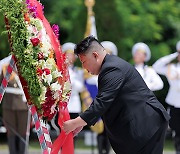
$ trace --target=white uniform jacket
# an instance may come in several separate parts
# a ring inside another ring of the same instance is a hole
[[[78,69],[77,67],[69,67],[69,72],[72,88],[70,99],[68,105],[68,109],[70,113],[80,113],[81,111],[81,103],[79,93],[82,92],[84,86],[83,85],[83,71]]]
[[[178,56],[178,53],[173,53],[173,54],[163,57],[156,61],[153,67],[159,74],[165,75],[169,83],[170,87],[166,98],[166,102],[170,105],[171,105],[177,108],[180,108],[180,63],[175,63],[177,64],[169,63],[173,60]]]
[[[152,67],[145,65],[135,65],[135,67],[140,74],[144,80],[146,84],[150,90],[155,91],[162,89],[164,85],[163,82],[160,77],[155,71]]]

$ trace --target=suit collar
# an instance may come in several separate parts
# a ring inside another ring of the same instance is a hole
[[[110,55],[108,54],[106,54],[102,63],[101,68],[102,66]]]
[[[111,55],[107,54],[106,55],[103,60],[99,74],[101,74],[101,73],[103,69],[103,67],[105,63],[107,60]]]

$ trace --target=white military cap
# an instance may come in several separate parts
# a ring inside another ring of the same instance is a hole
[[[148,46],[149,45],[144,44],[146,43],[140,42],[138,43],[137,43],[133,46],[132,51],[132,53],[133,57],[136,51],[141,51],[146,53],[146,59],[145,60],[146,62],[150,60],[151,56],[151,52]]]
[[[75,44],[70,42],[66,42],[68,43],[64,43],[62,46],[62,52],[67,52],[74,53],[74,50]]]
[[[105,49],[110,51],[113,55],[117,55],[118,54],[118,50],[116,46],[113,42],[108,41],[105,41],[101,42],[101,44]]]
[[[176,50],[179,51],[180,51],[180,41],[178,41],[176,45]]]

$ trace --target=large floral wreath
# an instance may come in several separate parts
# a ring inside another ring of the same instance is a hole
[[[45,25],[41,15],[43,9],[43,5],[33,6],[33,0],[0,0],[0,7],[1,11],[5,14],[6,18],[6,23],[9,27],[8,31],[11,36],[11,46],[16,59],[19,72],[21,78],[21,82],[25,83],[23,86],[29,104],[34,104],[40,117],[50,120],[56,112],[56,108],[60,101],[63,102],[67,102],[69,98],[70,94],[70,82],[66,70],[65,57],[62,53],[59,45],[58,49],[53,46],[51,35],[56,35],[55,43],[57,44],[59,35],[59,28],[57,25],[53,25],[51,30],[44,26]],[[54,34],[49,34],[53,28]],[[59,59],[59,63],[57,62]],[[58,55],[57,57],[56,52]]]

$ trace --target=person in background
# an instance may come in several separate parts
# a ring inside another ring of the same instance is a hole
[[[78,55],[83,67],[92,74],[98,75],[98,94],[91,104],[89,108],[78,117],[64,122],[62,128],[65,132],[67,134],[71,132],[75,135],[82,130],[85,125],[94,125],[100,117],[102,117],[110,143],[115,153],[120,154],[159,154],[163,152],[163,147],[166,129],[168,125],[168,121],[170,118],[168,114],[162,105],[157,99],[153,93],[147,86],[142,78],[135,68],[127,62],[116,56],[107,54],[103,46],[99,42],[98,40],[91,36],[89,36],[76,45],[75,50],[75,54]]]
[[[155,91],[160,90],[162,89],[164,85],[162,80],[158,74],[155,71],[152,67],[145,65],[145,62],[148,62],[150,60],[151,56],[151,52],[149,48],[145,43],[140,42],[138,43],[137,43],[133,46],[132,51],[133,58],[135,65],[135,67],[142,77],[150,90]]]
[[[26,141],[25,142],[26,136],[27,124],[28,112],[28,108],[26,103],[26,99],[18,76],[17,71],[13,71],[4,94],[2,106],[3,112],[3,121],[5,125],[7,130],[7,134],[9,151],[10,154],[23,154],[25,153]],[[0,77],[0,84],[7,71],[7,67],[11,58],[11,56],[8,57],[0,61],[2,69],[2,71]]]
[[[174,130],[175,134],[174,140],[175,144],[176,154],[180,154],[180,41],[178,41],[176,45],[176,50],[178,51],[174,53],[163,57],[158,60],[154,63],[153,67],[156,71],[158,73],[162,75],[166,76],[167,79],[169,83],[169,90],[166,99],[167,104],[170,106],[170,117],[171,115],[170,123],[169,123],[172,130]],[[173,63],[172,61],[174,60],[177,59],[177,63]]]
[[[75,62],[77,57],[74,53],[74,49],[75,45],[74,43],[69,42],[62,45],[62,53],[63,51],[66,55],[68,67],[70,78],[71,83],[72,87],[72,90],[69,102],[67,106],[70,114],[71,119],[73,119],[79,116],[79,113],[81,113],[81,103],[79,93],[82,92],[83,88],[84,88],[83,83],[83,73],[82,69],[79,68],[75,66],[74,65]]]

